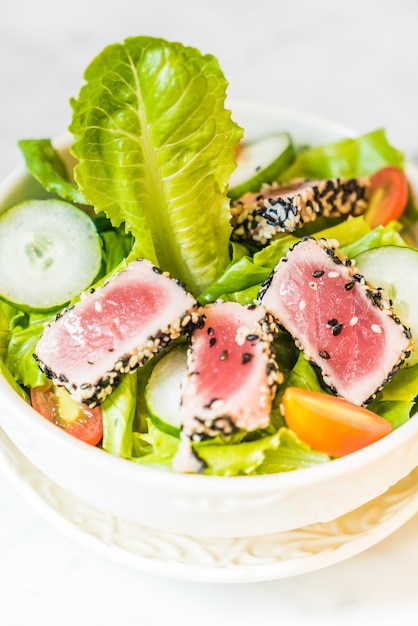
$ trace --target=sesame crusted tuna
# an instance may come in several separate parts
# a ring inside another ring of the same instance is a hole
[[[187,376],[182,389],[182,401],[180,411],[183,446],[175,464],[176,469],[190,462],[190,456],[182,453],[191,449],[187,443],[200,441],[220,435],[226,440],[240,429],[250,431],[269,425],[272,402],[278,385],[282,378],[276,363],[272,344],[277,328],[272,316],[261,306],[244,306],[235,302],[216,302],[205,307],[205,325],[192,333],[188,355]]]
[[[259,248],[265,245],[280,232],[292,232],[306,223],[312,221],[321,216],[328,217],[336,217],[350,214],[355,216],[364,213],[367,207],[367,194],[370,183],[369,176],[355,179],[342,178],[323,180],[309,180],[296,179],[284,184],[274,183],[270,185],[264,185],[258,193],[247,193],[231,205],[231,223],[233,227],[233,239],[237,241],[248,241]]]
[[[93,406],[101,403],[117,385],[121,374],[127,373],[142,365],[181,335],[200,323],[201,317],[197,303],[191,294],[184,289],[183,285],[145,260],[140,259],[130,263],[123,271],[113,277],[104,285],[96,290],[86,294],[73,306],[68,308],[46,327],[35,349],[35,357],[42,371],[58,385],[64,386],[77,401]]]
[[[388,301],[383,298],[381,289],[369,286],[364,277],[356,272],[354,263],[337,251],[338,243],[334,240],[316,240],[312,238],[303,238],[277,265],[269,278],[263,286],[258,299],[291,334],[306,357],[321,368],[324,382],[340,396],[356,404],[360,405],[370,401],[385,383],[396,373],[411,349],[411,333],[394,314]]]

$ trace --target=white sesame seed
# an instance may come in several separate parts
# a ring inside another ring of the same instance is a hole
[[[327,238],[327,244],[332,247],[336,248],[340,245],[338,240],[333,238],[329,238],[328,240]]]
[[[221,399],[216,399],[210,404],[210,408],[215,411],[221,410],[222,409],[224,405],[224,401]]]
[[[96,300],[94,304],[95,311],[100,313],[101,311],[102,313],[102,305],[100,301]]]
[[[300,300],[299,303],[298,307],[300,311],[304,311],[306,307],[306,302],[304,300]]]
[[[317,290],[318,288],[318,284],[316,282],[312,281],[309,282],[309,287],[314,290]]]
[[[376,333],[379,334],[381,334],[382,333],[382,329],[380,325],[376,324],[372,324],[371,326],[371,330]]]
[[[335,271],[332,271],[328,272],[328,277],[331,278],[337,278],[339,275],[339,273]]]
[[[350,320],[349,324],[351,325],[349,326],[355,326],[358,322],[359,320],[357,316],[353,316]]]

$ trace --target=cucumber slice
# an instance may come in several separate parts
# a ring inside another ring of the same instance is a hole
[[[418,251],[409,247],[393,246],[382,246],[361,253],[355,257],[357,269],[373,287],[382,287],[387,298],[393,300],[393,310],[405,326],[409,327],[418,347]],[[408,364],[412,365],[418,363],[418,349],[415,349],[408,360]]]
[[[251,141],[244,141],[240,144],[237,155],[237,166],[229,181],[229,197],[234,200],[240,197],[247,192],[255,192],[259,191],[263,183],[269,183],[276,182],[281,174],[291,165],[295,158],[296,153],[290,137],[287,132],[266,135]]]
[[[180,415],[181,385],[186,375],[187,357],[187,345],[180,345],[171,349],[166,356],[162,357],[154,368],[147,382],[145,393],[145,399],[150,418],[154,425],[162,431],[178,438],[180,434]]]
[[[25,310],[35,310],[44,311],[64,305],[89,286],[99,271],[101,263],[101,244],[94,222],[85,212],[69,203],[59,200],[49,199],[47,200],[30,200],[14,206],[0,214],[0,297]]]

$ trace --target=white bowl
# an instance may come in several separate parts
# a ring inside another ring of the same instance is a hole
[[[318,522],[328,522],[355,509],[383,493],[411,472],[418,464],[418,419],[414,418],[383,439],[353,454],[325,464],[282,474],[241,477],[222,477],[195,475],[180,475],[139,465],[133,462],[115,457],[75,439],[43,418],[19,397],[4,379],[0,377],[0,425],[24,455],[53,481],[86,502],[118,517],[158,530],[195,536],[230,537],[261,535],[294,529]],[[247,137],[273,130],[288,130],[297,142],[318,144],[355,134],[340,126],[307,114],[256,104],[232,103],[234,119],[247,129]],[[21,167],[0,186],[0,211],[18,201],[38,193],[39,189]],[[411,175],[418,181],[417,173],[411,169]]]

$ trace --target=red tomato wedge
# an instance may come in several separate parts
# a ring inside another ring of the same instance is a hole
[[[287,426],[304,442],[313,449],[327,454],[333,457],[339,457],[349,454],[366,446],[382,438],[392,431],[391,423],[367,409],[353,404],[340,398],[320,393],[294,387],[287,387],[282,400],[282,408]]]
[[[379,170],[371,176],[371,182],[369,206],[365,214],[365,218],[370,227],[374,228],[380,225],[384,226],[393,220],[399,219],[405,209],[408,199],[408,184],[405,176],[400,168],[393,166],[388,166]]]
[[[44,417],[64,430],[73,436],[91,445],[97,445],[101,440],[103,436],[103,431],[102,412],[100,407],[91,408],[82,404],[75,402],[64,388],[48,387],[39,387],[31,389],[31,402],[34,409]]]

